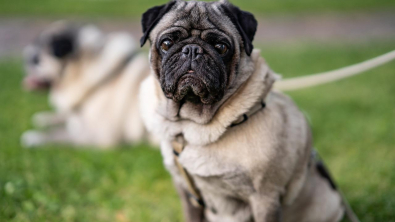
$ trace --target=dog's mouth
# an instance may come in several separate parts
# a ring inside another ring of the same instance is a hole
[[[200,103],[205,104],[213,104],[218,100],[215,96],[211,94],[207,85],[193,70],[189,70],[186,74],[182,75],[176,83],[176,86],[174,92],[165,93],[167,98],[169,98],[176,102],[186,101],[191,102],[196,104]]]
[[[223,96],[226,85],[227,74],[225,65],[223,64],[222,60],[218,61],[214,56],[207,54],[202,54],[193,59],[185,56],[180,52],[167,56],[163,61],[159,76],[162,89],[166,97],[177,103],[181,103],[188,102],[196,104],[211,105],[221,100]]]
[[[38,78],[34,76],[30,75],[29,75],[25,77],[23,81],[23,86],[25,90],[32,91],[47,90],[51,88],[52,82],[48,80]]]
[[[197,103],[201,102],[202,103],[206,103],[208,102],[206,98],[209,93],[202,80],[201,80],[197,77],[193,75],[194,71],[188,71],[188,74],[185,75],[181,77],[177,84],[177,86],[174,94],[173,99],[174,100],[178,102],[182,100],[191,101],[189,102]]]

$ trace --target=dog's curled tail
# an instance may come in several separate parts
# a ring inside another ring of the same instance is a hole
[[[369,70],[387,63],[395,59],[395,50],[388,53],[360,63],[339,69],[327,72],[310,75],[281,80],[275,83],[274,88],[281,91],[291,91],[319,85],[332,82],[355,75],[356,75]]]

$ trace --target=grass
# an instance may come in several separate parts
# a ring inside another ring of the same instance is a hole
[[[42,222],[47,221],[130,221],[128,217],[135,221],[154,221],[169,222],[180,221],[181,216],[176,194],[172,187],[169,176],[162,166],[161,156],[158,150],[143,144],[137,145],[131,149],[125,146],[113,151],[104,152],[88,150],[78,150],[65,146],[50,146],[42,149],[32,150],[22,149],[19,144],[19,138],[22,132],[30,128],[30,116],[36,111],[48,109],[46,94],[32,94],[21,91],[22,68],[20,59],[0,60],[0,126],[0,221],[13,221],[17,222],[32,221]]]
[[[66,16],[101,17],[105,16],[110,17],[138,17],[149,8],[155,5],[165,4],[168,0],[60,0],[4,0],[0,0],[0,15],[5,16],[38,16],[42,17],[53,16],[59,17]],[[349,0],[345,1],[337,0],[301,0],[297,1],[293,0],[230,0],[231,2],[245,10],[251,11],[257,15],[264,15],[276,13],[319,13],[337,11],[366,11],[379,10],[383,9],[387,10],[395,8],[395,1],[389,0]]]
[[[27,221],[73,221],[168,222],[181,221],[181,212],[179,202],[170,178],[163,167],[160,152],[143,144],[105,152],[85,149],[70,149],[66,146],[51,146],[40,149],[27,150],[20,147],[19,138],[22,132],[30,128],[30,116],[35,112],[48,109],[46,94],[32,94],[21,91],[22,68],[20,59],[8,59],[0,61],[0,131],[0,221],[20,222]],[[395,149],[395,64],[394,62],[359,76],[336,83],[289,93],[311,121],[315,141],[315,145],[331,170],[339,185],[363,222],[395,222]],[[373,42],[362,45],[324,45],[273,46],[261,45],[262,53],[275,71],[293,76],[329,70],[365,60],[394,49],[395,41],[388,42]]]

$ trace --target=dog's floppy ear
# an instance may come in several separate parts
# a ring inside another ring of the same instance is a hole
[[[142,16],[141,24],[142,24],[143,35],[140,41],[141,46],[143,46],[147,40],[151,31],[165,14],[171,9],[176,2],[176,0],[174,0],[164,5],[158,6],[156,6],[147,10]]]
[[[250,13],[245,11],[240,10],[239,8],[231,4],[226,1],[221,1],[225,14],[230,18],[232,22],[236,27],[242,37],[247,55],[251,55],[253,48],[253,43],[252,45],[257,28],[258,23],[254,16]]]
[[[73,35],[69,33],[64,33],[66,34],[57,35],[53,36],[50,43],[50,47],[54,56],[58,58],[63,58],[73,53],[75,46],[74,36]]]

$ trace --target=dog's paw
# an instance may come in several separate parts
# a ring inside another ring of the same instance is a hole
[[[55,122],[55,116],[56,114],[52,112],[41,112],[34,114],[32,118],[32,122],[35,128],[46,128],[51,126],[57,124],[57,122]]]
[[[46,137],[44,133],[37,131],[32,130],[25,132],[21,137],[21,143],[22,147],[27,148],[33,148],[42,145],[46,142]]]

